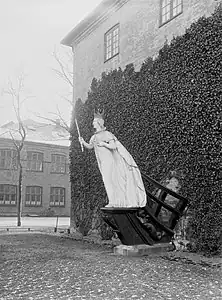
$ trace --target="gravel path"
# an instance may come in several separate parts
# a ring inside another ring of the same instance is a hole
[[[217,300],[222,299],[221,278],[221,269],[190,264],[179,261],[170,261],[157,256],[149,257],[126,257],[113,255],[112,251],[106,248],[62,238],[58,236],[39,234],[26,234],[0,235],[0,300],[39,299],[53,300],[62,299],[92,299],[101,300],[140,299],[157,300],[184,299]]]

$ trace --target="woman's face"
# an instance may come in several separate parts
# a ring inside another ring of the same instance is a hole
[[[97,119],[94,119],[93,121],[93,125],[94,129],[98,130],[101,129],[100,125]]]

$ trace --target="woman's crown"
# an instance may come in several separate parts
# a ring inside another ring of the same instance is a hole
[[[99,108],[96,112],[95,110],[94,108],[94,118],[104,119],[104,108],[103,111],[99,110]]]

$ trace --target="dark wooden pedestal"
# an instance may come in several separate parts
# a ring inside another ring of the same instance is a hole
[[[137,216],[138,208],[104,208],[100,208],[103,213],[103,218],[106,223],[116,232],[123,245],[138,245],[142,244],[153,245],[154,241],[147,230],[140,221]]]
[[[146,188],[147,197],[148,201],[146,207],[140,208],[122,208],[106,207],[100,209],[103,213],[103,219],[113,230],[117,234],[123,245],[139,245],[143,244],[147,245],[151,245],[163,243],[168,243],[172,241],[175,227],[179,220],[182,216],[188,204],[188,199],[187,199],[171,190],[163,186],[148,176],[142,174],[144,182],[148,182],[157,187],[160,192],[158,196],[154,194],[148,189]],[[173,201],[169,201],[169,196],[173,199]]]

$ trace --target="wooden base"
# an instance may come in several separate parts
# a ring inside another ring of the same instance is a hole
[[[137,214],[140,208],[114,208],[106,207],[100,209],[103,213],[103,218],[106,223],[115,231],[118,237],[124,245],[142,245],[140,244],[152,245],[156,242],[150,231],[141,221],[138,217]],[[171,238],[166,236],[166,239],[160,242],[170,242]]]
[[[114,248],[114,254],[126,256],[143,256],[156,255],[169,251],[173,251],[175,248],[173,244],[169,243],[164,243],[160,244],[156,244],[151,246],[149,245],[134,245],[130,246],[124,245],[120,245]]]

